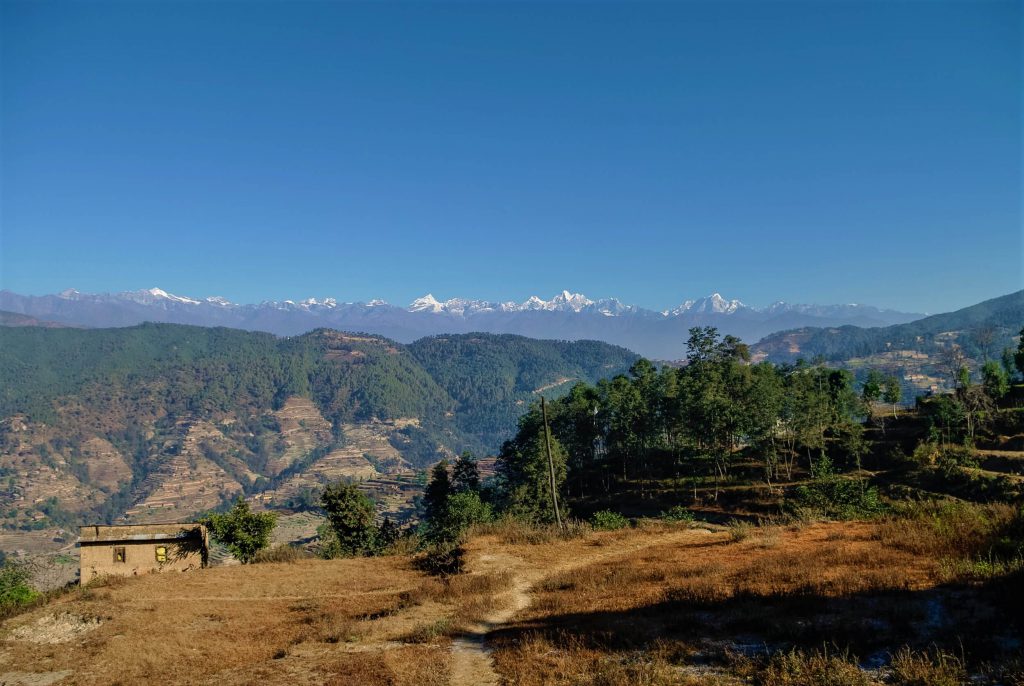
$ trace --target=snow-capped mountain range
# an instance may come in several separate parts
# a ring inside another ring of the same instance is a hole
[[[69,325],[95,327],[126,326],[151,321],[260,330],[282,335],[295,335],[319,327],[376,333],[406,343],[422,336],[475,331],[518,334],[537,338],[594,339],[625,346],[643,355],[659,359],[681,358],[689,327],[707,324],[751,342],[776,331],[806,326],[883,326],[911,321],[924,315],[886,310],[864,305],[807,305],[778,302],[761,309],[745,306],[740,300],[728,300],[717,293],[681,303],[678,307],[660,312],[625,304],[613,297],[596,300],[566,290],[547,300],[533,296],[522,302],[496,302],[458,298],[440,301],[430,293],[401,308],[378,299],[367,302],[343,302],[331,297],[238,304],[218,296],[197,298],[175,295],[159,288],[108,294],[86,294],[70,288],[55,295],[27,296],[0,290],[0,310]]]

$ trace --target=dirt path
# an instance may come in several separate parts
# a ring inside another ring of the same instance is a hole
[[[511,572],[513,580],[509,587],[502,595],[505,601],[500,609],[491,613],[482,621],[470,627],[452,642],[451,686],[498,686],[501,678],[494,669],[489,649],[486,644],[487,635],[507,623],[519,612],[527,608],[532,603],[531,590],[545,577],[588,566],[602,560],[630,555],[642,549],[674,541],[694,541],[714,532],[706,529],[687,529],[646,537],[641,542],[630,545],[615,545],[612,549],[574,557],[571,561],[543,568],[516,556],[504,554],[485,554],[474,560],[472,573]]]

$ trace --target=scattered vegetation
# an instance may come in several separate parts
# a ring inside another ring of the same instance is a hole
[[[40,595],[30,584],[30,574],[24,566],[6,559],[0,567],[0,615],[4,615],[32,603]]]

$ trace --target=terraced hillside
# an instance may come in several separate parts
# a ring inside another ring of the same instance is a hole
[[[557,383],[546,393],[555,394],[571,379],[592,380],[626,370],[637,357],[622,348],[591,342],[533,341],[519,337],[483,335],[453,336],[405,346],[381,337],[324,330],[289,339],[235,330],[148,324],[125,329],[93,330],[0,327],[0,522],[7,530],[56,532],[84,521],[153,522],[186,519],[243,494],[264,507],[284,507],[302,500],[326,482],[345,478],[363,482],[389,512],[410,514],[417,471],[463,450],[492,452],[512,433],[523,406],[536,398],[535,389]]]

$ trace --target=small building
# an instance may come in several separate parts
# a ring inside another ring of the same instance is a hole
[[[101,575],[129,576],[160,571],[185,571],[206,567],[208,558],[208,533],[203,525],[196,523],[175,523],[169,524],[109,526],[105,525],[84,526],[80,528],[80,581],[84,583]]]

